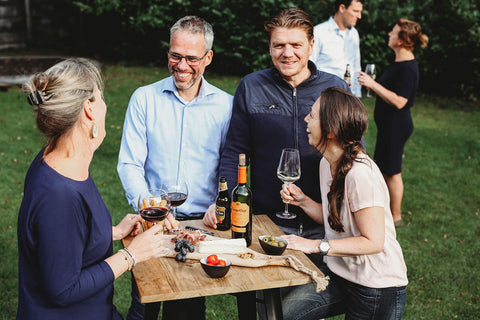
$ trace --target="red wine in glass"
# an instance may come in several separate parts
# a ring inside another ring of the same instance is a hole
[[[167,194],[168,199],[170,204],[173,209],[173,215],[175,219],[177,214],[176,208],[181,205],[187,200],[188,196],[188,189],[187,184],[184,178],[173,179],[167,180],[162,184],[162,188]]]
[[[187,194],[180,192],[170,192],[167,194],[170,201],[172,207],[177,207],[181,205],[185,202],[187,198]]]
[[[145,221],[143,223],[144,230],[149,229],[152,225],[162,221],[166,218],[169,213],[171,205],[166,192],[161,189],[150,189],[150,190],[143,192],[139,195],[138,204],[138,212]]]
[[[145,208],[142,208],[139,212],[143,219],[144,219],[150,222],[157,222],[162,221],[165,219],[169,212],[168,208],[164,207],[149,207]]]

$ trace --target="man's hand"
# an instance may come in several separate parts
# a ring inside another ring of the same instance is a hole
[[[170,212],[164,221],[165,229],[166,230],[178,230],[180,223],[180,222],[175,219],[171,213]]]
[[[217,228],[216,209],[216,204],[213,204],[209,206],[209,207],[203,218],[203,222],[205,225],[215,229]]]

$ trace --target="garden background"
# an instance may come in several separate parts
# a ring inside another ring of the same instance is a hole
[[[387,34],[399,17],[403,16],[420,22],[430,41],[428,49],[416,51],[422,74],[421,86],[416,105],[412,108],[415,130],[405,149],[404,169],[406,226],[398,230],[397,237],[403,248],[410,281],[405,319],[478,319],[479,308],[480,275],[477,270],[480,264],[480,170],[480,105],[478,101],[480,89],[480,13],[477,1],[426,0],[419,3],[408,0],[367,1],[358,28],[361,36],[362,64],[375,62],[381,74],[394,56],[387,46]],[[106,127],[107,137],[95,156],[90,171],[112,215],[113,222],[117,224],[126,212],[130,212],[115,167],[125,112],[130,96],[136,88],[168,76],[166,68],[166,52],[168,48],[168,29],[174,21],[186,14],[197,14],[211,22],[216,33],[214,62],[207,70],[206,77],[211,83],[233,94],[240,78],[248,72],[270,66],[266,40],[262,26],[264,20],[280,8],[293,5],[301,7],[310,13],[315,24],[327,19],[333,10],[332,1],[288,1],[266,0],[250,1],[196,0],[157,1],[99,0],[72,1],[62,0],[30,0],[32,19],[32,35],[27,47],[21,50],[0,51],[0,56],[31,54],[52,54],[64,56],[84,56],[100,60],[106,80],[105,97],[108,108]],[[17,269],[16,219],[22,197],[24,176],[32,160],[44,142],[35,127],[33,113],[18,86],[0,93],[0,176],[2,180],[0,187],[0,286],[3,296],[0,300],[0,320],[15,319],[17,300]],[[227,294],[207,298],[207,319],[231,319],[236,317],[235,299]],[[130,274],[125,274],[116,281],[115,303],[124,316],[130,302]],[[370,116],[370,127],[366,136],[367,151],[372,155],[375,143],[376,128],[373,119],[374,99],[363,99]],[[18,1],[19,11],[26,1]]]

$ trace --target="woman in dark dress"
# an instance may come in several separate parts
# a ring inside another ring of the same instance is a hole
[[[385,178],[389,191],[391,209],[396,228],[402,226],[401,204],[404,190],[401,173],[403,152],[405,144],[413,131],[413,122],[410,113],[410,109],[414,104],[419,81],[419,70],[413,51],[416,45],[420,44],[424,49],[428,42],[428,37],[421,32],[421,27],[418,23],[402,18],[393,28],[389,35],[388,45],[395,53],[395,61],[380,78],[377,83],[364,72],[360,72],[359,79],[360,84],[375,92],[377,96],[374,114],[374,118],[378,128],[374,159]]]
[[[119,240],[130,234],[136,235],[140,229],[140,215],[129,214],[116,226],[112,226],[112,219],[89,172],[89,167],[95,151],[101,144],[106,134],[105,127],[106,106],[102,93],[103,85],[100,73],[96,66],[85,59],[70,59],[61,62],[44,72],[35,75],[25,85],[29,103],[35,108],[37,126],[47,139],[47,143],[32,162],[25,179],[24,196],[20,209],[17,228],[19,259],[19,290],[17,319],[122,319],[113,304],[114,280],[137,263],[151,258],[164,250],[159,246],[163,237],[156,232],[161,230],[160,224],[135,237],[128,247],[113,254],[113,240]]]

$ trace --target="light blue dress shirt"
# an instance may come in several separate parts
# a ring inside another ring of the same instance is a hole
[[[356,97],[361,97],[361,86],[358,81],[359,72],[361,68],[359,37],[358,31],[353,27],[341,31],[332,16],[328,20],[314,27],[314,46],[312,54],[310,58],[316,65],[319,70],[337,75],[343,79],[346,69],[346,65],[350,63],[351,79],[351,91]]]
[[[220,156],[223,148],[231,117],[233,96],[211,85],[203,77],[198,97],[187,103],[179,95],[171,76],[155,83],[137,89],[131,97],[125,119],[117,169],[129,203],[136,211],[139,194],[149,188],[160,188],[166,179],[182,177],[186,180],[189,192],[187,201],[177,208],[177,216],[201,217],[215,200],[218,190],[218,173]]]

